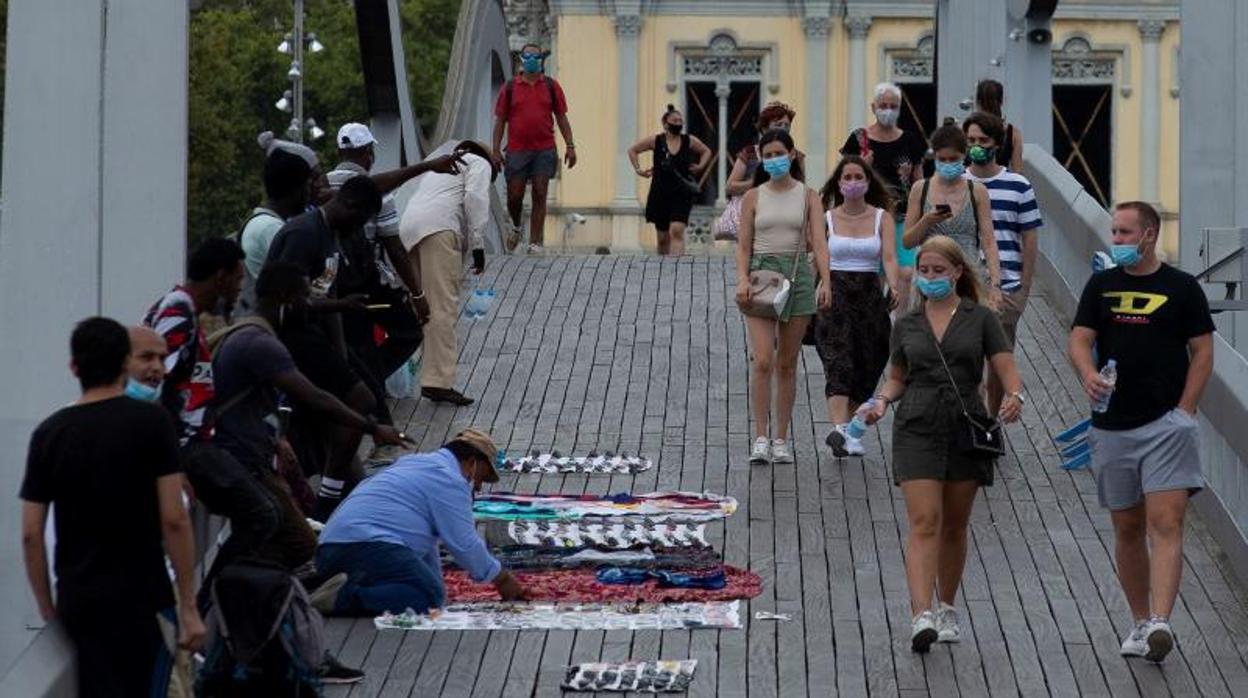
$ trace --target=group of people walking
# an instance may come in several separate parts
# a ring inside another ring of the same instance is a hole
[[[896,126],[901,90],[887,82],[876,87],[872,107],[877,122],[849,135],[833,173],[816,194],[803,180],[798,151],[786,128],[772,128],[760,135],[753,186],[740,190],[735,299],[745,316],[750,348],[750,406],[753,422],[750,464],[792,463],[797,459],[788,436],[802,339],[813,340],[823,364],[830,430],[825,441],[837,458],[864,455],[863,432],[893,408],[891,475],[903,493],[907,512],[906,571],[911,597],[912,647],[917,653],[961,637],[956,601],[967,554],[967,527],[978,490],[993,484],[997,459],[1007,454],[1003,425],[1018,421],[1027,400],[1013,351],[1035,272],[1040,213],[1031,184],[1018,170],[1022,161],[1022,135],[1000,117],[1002,86],[987,79],[977,88],[978,108],[959,125],[947,118],[929,139],[932,174],[924,176],[926,143]],[[1070,338],[1070,355],[1091,400],[1105,402],[1092,419],[1092,464],[1102,505],[1112,510],[1119,576],[1136,621],[1120,652],[1160,662],[1175,644],[1169,621],[1181,569],[1182,521],[1188,498],[1202,487],[1193,416],[1211,369],[1213,326],[1205,296],[1193,278],[1156,258],[1161,219],[1150,204],[1125,201],[1113,214],[1114,268],[1094,276],[1083,293]],[[1117,384],[1108,384],[1099,371],[1111,359],[1117,363]]]

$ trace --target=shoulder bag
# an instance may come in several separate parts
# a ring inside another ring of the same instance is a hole
[[[788,277],[780,272],[761,269],[749,271],[749,299],[743,313],[752,316],[779,319],[788,303],[793,282],[796,278],[802,258],[805,254],[804,245],[800,245],[794,257],[792,272]],[[805,184],[799,184],[803,190],[802,202],[803,210],[801,231],[803,238],[807,232],[809,204]],[[751,245],[751,258],[753,255],[753,239]]]
[[[961,393],[941,350],[940,343],[932,332],[933,341],[944,370],[957,397],[961,412],[956,438],[957,449],[964,454],[981,458],[993,458],[1006,455],[1003,430],[1000,421],[991,416],[981,417],[970,414],[962,398]]]

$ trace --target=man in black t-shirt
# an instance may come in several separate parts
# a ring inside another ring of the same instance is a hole
[[[22,537],[27,572],[41,616],[47,621],[59,618],[77,651],[78,695],[132,697],[165,693],[170,664],[160,625],[176,620],[179,645],[196,650],[206,632],[196,607],[193,583],[194,550],[190,522],[183,504],[177,435],[171,419],[161,407],[124,396],[130,342],[125,328],[109,318],[90,318],[77,325],[71,339],[72,367],[83,389],[79,401],[54,413],[37,427],[31,438],[26,472],[22,487]],[[57,578],[55,602],[50,587],[44,534],[49,508],[54,503],[56,544],[54,566]],[[164,562],[166,553],[172,563],[178,587],[177,609]]]
[[[359,228],[379,211],[382,199],[377,185],[368,177],[356,177],[346,181],[329,202],[287,222],[275,237],[270,247],[266,267],[277,262],[289,262],[299,267],[309,281],[311,292],[310,309],[314,315],[307,322],[282,328],[281,337],[300,371],[316,386],[330,393],[359,413],[372,415],[376,406],[374,395],[349,363],[340,313],[367,311],[360,297],[339,298],[339,275],[355,273],[347,269],[348,259],[342,253],[341,242],[354,236]],[[336,424],[326,425],[311,423],[297,413],[293,430],[304,438],[291,439],[305,446],[299,454],[301,461],[314,464],[325,463],[317,499],[316,520],[325,521],[347,491],[364,476],[356,456],[364,431]],[[305,445],[327,441],[325,455]]]
[[[1110,394],[1107,410],[1094,413],[1089,438],[1100,503],[1112,511],[1119,579],[1135,619],[1135,627],[1122,644],[1121,654],[1161,661],[1175,644],[1168,620],[1178,592],[1182,563],[1183,521],[1189,497],[1203,486],[1197,443],[1196,409],[1212,371],[1214,326],[1204,292],[1192,276],[1159,261],[1156,254],[1161,220],[1153,207],[1143,202],[1125,202],[1114,208],[1112,255],[1117,266],[1093,276],[1083,290],[1069,341],[1069,353],[1093,403]],[[1111,360],[1116,361],[1117,377],[1113,387],[1105,383],[1099,369]]]

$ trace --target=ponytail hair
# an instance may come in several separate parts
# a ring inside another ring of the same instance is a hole
[[[984,79],[978,83],[976,91],[976,102],[979,111],[987,112],[1001,119],[1004,93],[1002,83],[993,79]]]
[[[670,103],[666,105],[666,109],[661,117],[661,124],[666,125],[668,118],[671,114],[681,112],[674,105]]]
[[[962,153],[966,153],[968,148],[966,136],[953,117],[946,117],[941,126],[930,136],[930,147],[933,152],[945,148],[950,148]]]
[[[916,265],[923,255],[929,253],[936,254],[942,257],[953,266],[960,268],[961,272],[955,290],[958,296],[978,304],[984,302],[986,295],[980,283],[977,272],[977,268],[969,262],[960,245],[950,237],[942,235],[938,235],[929,238],[921,244],[916,257]]]

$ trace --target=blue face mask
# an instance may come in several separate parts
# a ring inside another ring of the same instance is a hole
[[[527,73],[536,73],[541,72],[542,62],[542,58],[540,54],[525,54],[521,56],[523,69]]]
[[[961,177],[965,171],[965,167],[964,163],[960,161],[952,162],[938,162],[935,163],[935,171],[943,178],[949,180],[953,180]]]
[[[937,277],[929,279],[925,277],[919,276],[916,280],[916,285],[919,291],[926,297],[932,300],[940,300],[948,296],[953,290],[953,285],[950,278],[946,276]]]
[[[155,403],[158,399],[161,392],[161,386],[149,386],[132,378],[128,378],[124,393],[127,397],[144,402]]]
[[[1111,246],[1111,257],[1115,265],[1119,266],[1128,267],[1137,264],[1141,257],[1138,244],[1116,244]]]
[[[786,155],[763,159],[763,166],[766,173],[773,179],[777,179],[789,174],[791,167],[791,158]]]

